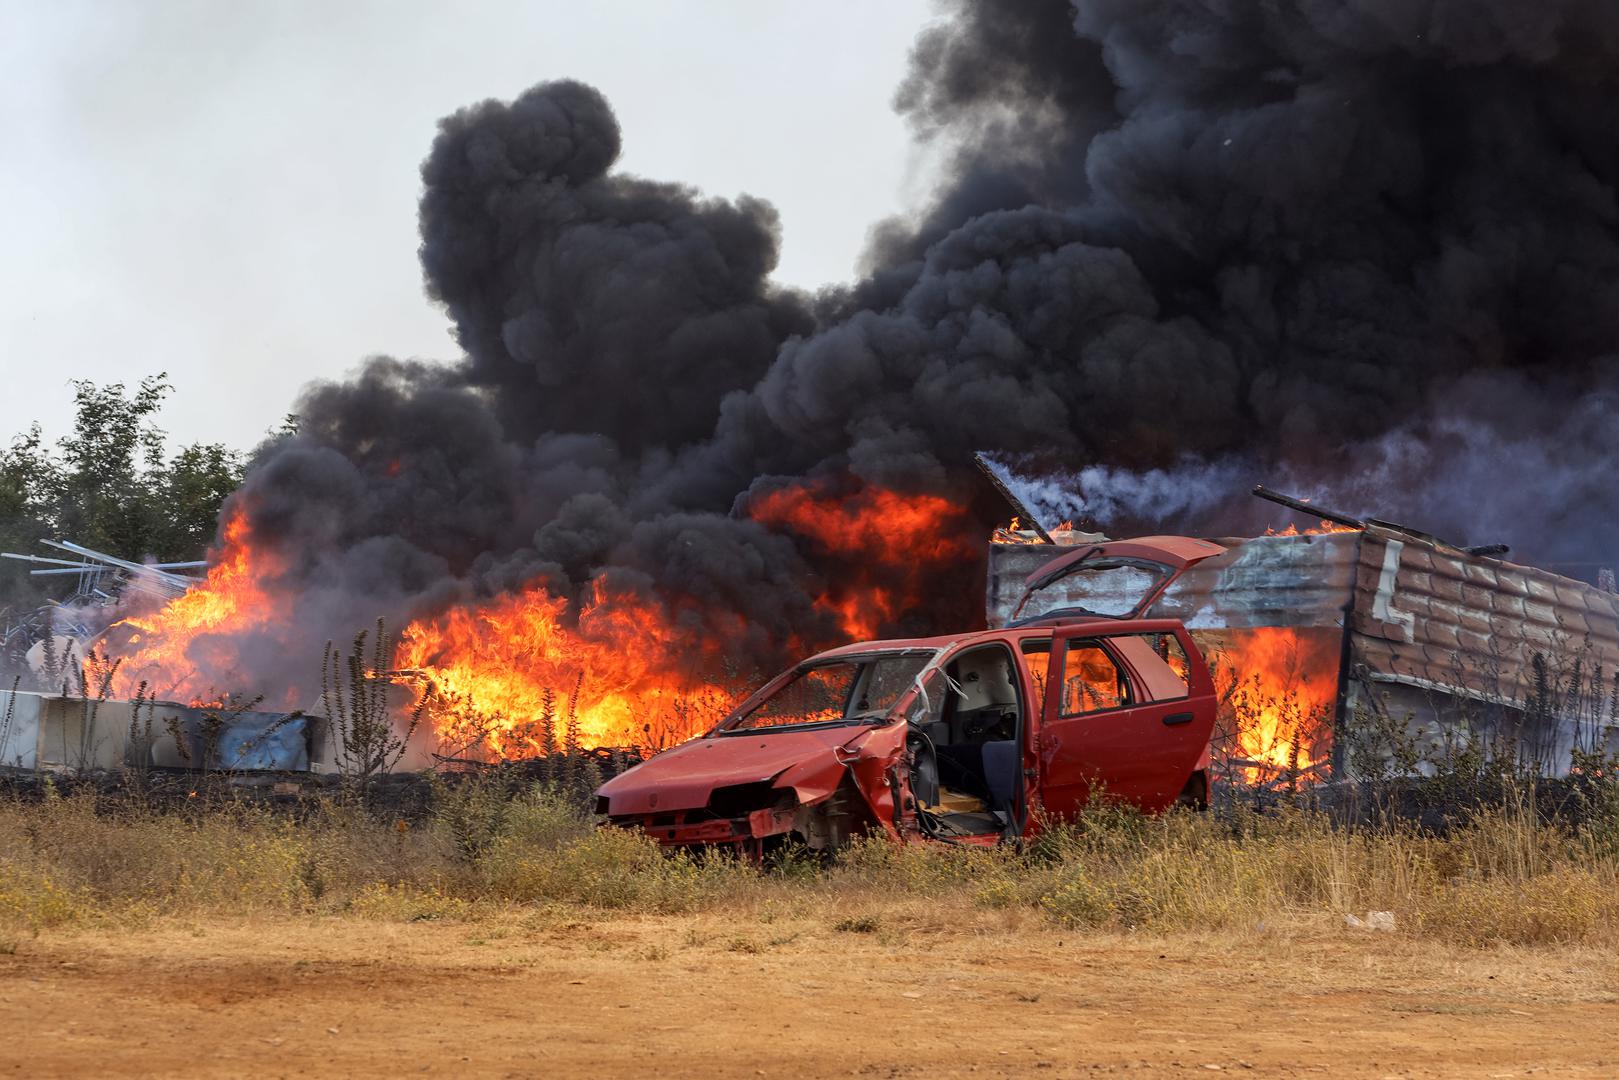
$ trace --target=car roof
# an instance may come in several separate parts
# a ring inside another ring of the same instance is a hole
[[[1116,624],[1118,620],[1099,616],[1054,617],[1044,624],[1025,627],[974,630],[952,635],[940,635],[927,637],[884,639],[846,644],[808,657],[802,663],[808,663],[885,652],[920,651],[938,651],[950,646],[971,644],[979,642],[1019,640],[1025,637],[1049,636],[1055,626],[1087,623]]]

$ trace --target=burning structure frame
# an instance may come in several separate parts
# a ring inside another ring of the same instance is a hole
[[[1336,524],[1329,531],[1211,539],[1209,552],[1175,576],[1142,615],[1183,621],[1206,654],[1242,656],[1259,635],[1276,634],[1330,662],[1323,730],[1298,734],[1269,748],[1269,762],[1235,761],[1236,765],[1309,772],[1351,779],[1371,762],[1351,760],[1351,738],[1375,723],[1398,731],[1430,761],[1483,744],[1547,775],[1566,774],[1581,752],[1611,751],[1619,733],[1611,708],[1619,696],[1602,693],[1619,673],[1619,596],[1609,590],[1501,558],[1502,547],[1462,548],[1399,524],[1333,514],[1294,500],[1294,506]],[[1053,558],[1051,545],[1036,543],[990,543],[985,612],[992,627],[1006,624],[1027,577]]]

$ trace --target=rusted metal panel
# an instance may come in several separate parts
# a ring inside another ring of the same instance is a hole
[[[1619,666],[1619,596],[1540,569],[1469,554],[1422,535],[1374,523],[1365,532],[1356,573],[1350,639],[1352,668],[1363,683],[1362,703],[1370,691],[1382,707],[1420,718],[1422,725],[1496,725],[1509,715],[1539,726],[1530,736],[1544,764],[1565,769],[1570,747],[1601,734],[1581,730],[1578,678],[1594,691],[1592,680],[1599,670],[1609,679]]]
[[[1266,627],[1342,627],[1358,563],[1356,549],[1360,533],[1346,532],[1316,535],[1263,537],[1218,541],[1230,550],[1187,567],[1145,614],[1150,617],[1179,619],[1195,630]],[[990,627],[1003,626],[1022,597],[1028,575],[1066,551],[1042,545],[991,545],[989,551],[986,613]]]
[[[1422,536],[1376,525],[1366,531],[1356,576],[1352,624],[1355,658],[1372,669],[1422,678],[1429,683],[1496,695],[1512,701],[1527,702],[1535,692],[1535,656],[1554,670],[1583,657],[1586,672],[1597,662],[1610,672],[1619,666],[1619,596],[1539,569],[1471,555]]]
[[[988,626],[993,629],[1004,627],[1025,593],[1027,577],[1043,565],[1072,550],[1071,546],[1038,544],[992,544],[988,545],[988,559],[986,579],[986,614]]]
[[[1164,593],[1149,612],[1152,617],[1178,619],[1194,630],[1231,629],[1267,627],[1343,627],[1356,567],[1359,532],[1342,532],[1316,535],[1258,537],[1235,543],[1226,553],[1189,567]]]

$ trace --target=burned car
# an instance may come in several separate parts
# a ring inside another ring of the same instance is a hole
[[[815,655],[769,681],[706,734],[628,770],[599,788],[597,810],[616,825],[643,830],[666,847],[723,845],[754,856],[791,839],[815,849],[835,849],[856,832],[877,832],[898,840],[937,840],[981,845],[1032,834],[1046,817],[1073,814],[1097,790],[1149,812],[1206,800],[1209,738],[1215,722],[1215,692],[1208,668],[1181,622],[1132,617],[1142,602],[1111,610],[1093,585],[1077,591],[1069,579],[1076,574],[1124,575],[1153,595],[1171,575],[1122,553],[1109,560],[1066,559],[1032,575],[1018,618],[1006,628],[950,636],[853,644]],[[1075,602],[1089,596],[1096,610]]]

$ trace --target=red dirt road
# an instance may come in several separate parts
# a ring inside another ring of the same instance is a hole
[[[24,938],[13,955],[0,955],[0,1012],[6,1034],[0,1076],[347,1076],[642,1077],[992,1076],[1197,1075],[1387,1077],[1619,1076],[1619,961],[1611,952],[1583,949],[1465,952],[1391,936],[1323,929],[1254,935],[1242,941],[1063,934],[1039,924],[997,924],[976,915],[956,929],[879,923],[878,933],[840,932],[824,918],[727,922],[715,916],[607,919],[590,923],[518,914],[484,922],[383,923],[352,919],[188,923]]]

